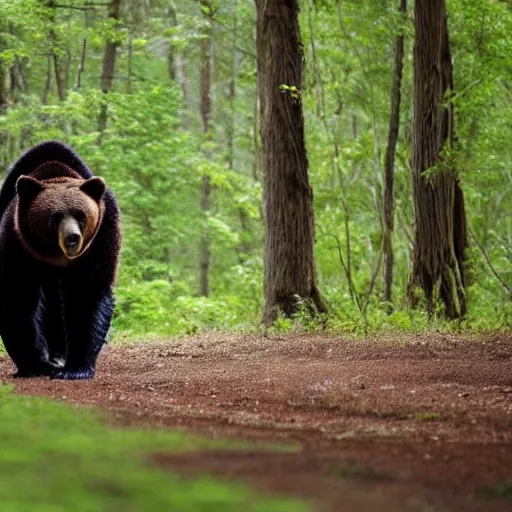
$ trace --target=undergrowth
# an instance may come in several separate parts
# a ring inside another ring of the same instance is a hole
[[[447,321],[439,310],[431,319],[422,308],[412,309],[403,304],[398,304],[389,316],[385,310],[385,305],[378,301],[371,301],[364,316],[351,299],[337,294],[327,295],[330,310],[327,315],[312,317],[304,308],[292,318],[279,317],[270,330],[271,333],[304,332],[321,332],[345,336],[360,336],[393,333],[424,333],[433,331],[478,334],[489,332],[509,331],[512,327],[512,302],[499,301],[481,294],[471,304],[465,320]],[[255,333],[264,331],[261,325],[261,303],[254,301],[245,302],[235,295],[211,298],[184,296],[171,297],[164,287],[149,285],[142,294],[133,288],[127,297],[125,289],[120,290],[119,297],[111,334],[113,339],[142,338],[196,334],[202,332],[217,331],[237,333]],[[129,301],[130,308],[125,307]]]

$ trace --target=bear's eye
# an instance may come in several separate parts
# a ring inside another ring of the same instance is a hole
[[[63,217],[63,214],[60,212],[55,212],[50,215],[50,225],[51,227],[55,227],[59,224]]]
[[[78,222],[82,228],[82,230],[85,222],[85,213],[81,210],[73,210],[71,213],[71,214]]]
[[[75,210],[71,212],[72,216],[81,224],[85,221],[86,217],[86,215],[83,211],[79,210]]]

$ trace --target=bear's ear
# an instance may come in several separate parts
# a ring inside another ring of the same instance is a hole
[[[99,177],[93,177],[84,182],[80,187],[81,191],[88,195],[97,202],[99,202],[105,193],[106,187],[105,181]]]
[[[24,200],[31,200],[35,197],[42,191],[44,187],[43,183],[32,177],[23,175],[18,178],[16,185],[16,191],[19,197]]]

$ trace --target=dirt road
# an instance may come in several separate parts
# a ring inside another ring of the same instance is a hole
[[[187,474],[207,472],[221,478],[243,481],[261,490],[310,499],[315,511],[512,511],[512,335],[496,335],[473,340],[437,334],[352,341],[316,336],[285,336],[281,337],[204,335],[179,341],[107,348],[99,359],[97,378],[89,382],[65,382],[43,379],[11,380],[12,365],[6,358],[0,360],[0,378],[14,382],[17,393],[46,396],[72,403],[91,404],[112,412],[117,423],[184,428],[210,436],[296,443],[295,452],[228,451],[190,454],[156,454],[154,463]]]

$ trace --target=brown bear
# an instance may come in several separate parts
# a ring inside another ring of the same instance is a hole
[[[117,201],[102,178],[94,176],[72,149],[58,141],[47,141],[26,152],[11,168],[0,190],[0,335],[7,351],[18,369],[15,377],[46,376],[64,379],[89,379],[94,376],[97,357],[103,345],[110,326],[114,308],[113,288],[116,281],[121,245],[120,213]]]

